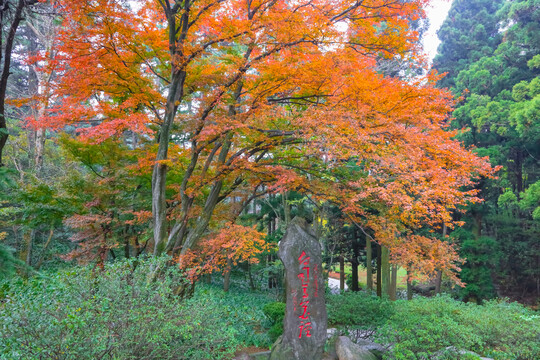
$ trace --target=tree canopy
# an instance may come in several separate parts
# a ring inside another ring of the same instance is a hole
[[[67,212],[65,224],[77,231],[73,238],[81,247],[72,255],[85,254],[94,259],[105,259],[111,248],[140,241],[140,226],[151,226],[153,234],[144,251],[160,254],[184,255],[213,237],[215,245],[228,239],[224,232],[242,232],[233,225],[244,208],[265,194],[294,191],[307,196],[314,205],[329,202],[339,207],[355,225],[374,234],[374,240],[389,248],[395,262],[425,274],[444,269],[454,280],[459,260],[453,246],[422,230],[454,225],[452,213],[480,200],[473,185],[480,176],[490,177],[494,172],[486,159],[479,157],[453,138],[458,132],[447,131],[454,101],[450,93],[437,87],[434,73],[415,75],[426,63],[420,48],[417,22],[424,17],[425,0],[396,2],[387,0],[353,1],[225,1],[221,0],[151,1],[76,0],[54,2],[54,10],[62,15],[53,28],[54,40],[41,47],[32,59],[39,68],[42,92],[31,97],[42,111],[27,119],[29,128],[70,133],[73,139],[63,138],[63,145],[74,161],[82,161],[89,174],[77,184],[87,184],[89,191],[78,195],[79,203]],[[411,73],[380,70],[385,61],[414,69]],[[67,186],[59,193],[73,193]]]

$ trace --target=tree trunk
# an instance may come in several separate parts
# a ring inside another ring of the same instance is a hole
[[[407,271],[407,300],[412,300],[413,295],[412,288],[412,282],[411,280],[409,271]]]
[[[356,292],[359,291],[358,280],[358,270],[359,244],[357,240],[358,239],[353,239],[353,243],[352,245],[353,251],[353,255],[351,261],[352,274],[351,278],[352,282],[351,290]]]
[[[345,266],[344,257],[342,256],[339,257],[340,273],[340,290],[342,290],[342,292],[345,288]]]
[[[3,151],[8,138],[8,134],[7,124],[5,116],[5,102],[7,94],[7,84],[10,73],[10,67],[13,47],[15,40],[15,36],[20,23],[23,18],[23,9],[27,6],[35,4],[38,0],[19,0],[13,12],[13,19],[9,27],[8,33],[5,39],[5,47],[2,40],[4,37],[3,30],[7,17],[8,5],[2,0],[3,7],[0,11],[0,60],[3,60],[3,66],[0,78],[0,167],[3,167]],[[3,48],[3,55],[1,52]]]
[[[251,265],[248,260],[247,268],[248,272],[249,283],[251,291],[254,291],[256,289],[253,277],[251,270]]]
[[[124,255],[126,259],[129,259],[131,254],[130,253],[130,244],[129,237],[126,236],[124,248]]]
[[[31,266],[31,262],[33,253],[34,237],[35,239],[36,231],[33,229],[29,231],[25,231],[23,234],[24,243],[24,247],[23,251],[21,251],[20,255],[20,259],[25,262],[28,266]]]
[[[272,271],[268,273],[268,288],[270,289],[279,287],[278,286],[278,274],[276,274],[276,273]],[[274,255],[270,254],[267,257],[267,267],[274,261],[275,261]]]
[[[372,244],[370,239],[366,237],[366,258],[367,256],[366,263],[366,284],[367,288],[370,293],[373,291],[373,278],[372,257]]]
[[[352,271],[351,278],[352,283],[351,286],[351,290],[355,292],[359,291],[358,271],[358,262],[354,261],[352,261],[351,264]]]
[[[376,272],[377,270],[376,277],[377,284],[376,291],[377,295],[380,299],[382,296],[382,279],[381,272],[382,268],[381,264],[382,260],[381,247],[380,245],[377,245],[377,267]]]
[[[166,203],[166,178],[168,167],[164,162],[168,157],[168,149],[169,145],[171,128],[180,102],[183,97],[184,88],[183,90],[186,75],[185,71],[179,71],[173,67],[173,73],[168,95],[167,100],[165,116],[158,135],[158,149],[155,163],[152,175],[152,203],[154,250],[154,255],[159,256],[165,251],[167,232]]]
[[[28,83],[28,97],[37,97],[40,95],[39,90],[39,78],[38,71],[36,68],[37,64],[28,64],[28,75],[27,79]],[[27,39],[26,41],[27,45],[27,49],[29,56],[37,56],[38,46],[36,33],[31,30],[31,26],[28,23],[26,27]],[[27,128],[28,148],[28,159],[33,158],[35,163],[37,148],[36,141],[38,137],[38,131],[31,128]],[[36,120],[39,117],[38,113],[41,108],[41,102],[34,100],[29,103],[32,115]],[[36,166],[34,166],[38,179],[39,177],[39,171],[37,171]]]
[[[26,259],[26,263],[28,266],[32,266],[32,261],[34,242],[35,244],[36,230],[34,229],[32,229],[30,235],[28,246],[27,256]]]
[[[228,257],[227,259],[227,263],[224,276],[224,291],[227,292],[229,291],[230,283],[230,277],[231,273],[232,263],[231,259]]]
[[[443,271],[439,270],[437,272],[435,288],[435,294],[439,294],[441,293],[442,277],[442,272]],[[446,236],[447,232],[447,228],[446,224],[443,223],[443,228],[442,230],[443,240]]]
[[[392,265],[391,268],[391,275],[389,293],[390,300],[395,301],[397,298],[397,280],[398,266],[396,265]]]
[[[38,177],[41,172],[43,165],[43,157],[46,138],[46,133],[44,128],[40,128],[36,130],[35,145],[34,160],[35,170]],[[40,109],[40,112],[38,116],[43,117],[44,115],[44,109]]]
[[[382,296],[385,297],[389,295],[390,283],[390,270],[389,255],[389,251],[387,247],[381,246],[381,268]]]
[[[442,277],[442,271],[440,270],[438,270],[436,276],[435,290],[435,294],[439,294],[441,293]]]
[[[49,233],[48,238],[43,248],[40,256],[35,268],[37,270],[39,270],[45,258],[46,252],[51,241],[53,236],[54,230],[54,226],[52,223],[50,229]]]
[[[223,185],[223,180],[218,180],[214,182],[205,203],[202,215],[197,218],[195,228],[187,232],[187,237],[182,245],[182,241],[187,230],[187,223],[189,209],[194,199],[186,194],[188,180],[195,169],[198,159],[197,144],[196,140],[192,140],[192,155],[190,163],[182,181],[180,193],[182,201],[182,220],[179,224],[175,224],[166,244],[165,251],[171,251],[174,255],[180,248],[180,255],[184,255],[200,240],[207,228],[216,206],[224,197],[220,196]],[[220,147],[217,163],[220,167],[226,164],[228,154],[231,147],[233,134],[229,132],[224,135],[221,146],[216,143],[215,151],[217,152]],[[234,98],[237,102],[241,95],[243,83],[239,81],[234,93]],[[228,115],[232,117],[236,115],[236,110],[234,105],[230,105]],[[232,188],[241,184],[243,179],[237,178],[233,183]],[[247,59],[252,49],[251,48],[246,51],[245,58]],[[179,236],[176,234],[175,229],[180,224]]]
[[[291,220],[290,207],[290,206],[287,201],[287,192],[285,191],[283,191],[282,196],[282,205],[284,209],[284,219],[285,223],[284,224],[284,228],[288,228],[287,227]]]
[[[55,70],[44,71],[48,66],[54,60],[56,53],[54,48],[56,36],[56,29],[58,25],[54,24],[56,20],[53,16],[49,16],[45,22],[42,17],[38,19],[39,23],[32,24],[31,22],[27,23],[28,27],[29,47],[31,55],[36,55],[39,41],[49,55],[46,61],[39,64],[37,62],[29,64],[30,78],[33,85],[29,87],[29,92],[31,96],[37,96],[42,97],[43,101],[35,102],[32,110],[35,120],[40,122],[34,133],[34,145],[32,149],[32,154],[34,161],[36,176],[40,176],[43,165],[46,136],[46,129],[40,121],[45,117],[51,98],[51,83],[55,76]]]
[[[474,222],[473,229],[473,233],[475,237],[475,239],[479,239],[482,234],[482,226],[483,214],[479,211],[475,212],[472,213]]]

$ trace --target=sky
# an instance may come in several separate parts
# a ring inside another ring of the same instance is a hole
[[[452,1],[450,0],[432,0],[432,5],[425,9],[430,21],[430,26],[428,31],[424,39],[424,47],[426,52],[428,53],[431,61],[437,52],[437,48],[440,42],[437,37],[436,32],[439,29],[447,15],[448,11],[450,8]]]

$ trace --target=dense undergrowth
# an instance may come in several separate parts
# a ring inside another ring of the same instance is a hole
[[[455,353],[444,354],[445,349],[467,350],[498,360],[540,360],[540,317],[538,313],[517,303],[511,303],[501,300],[492,300],[480,305],[458,301],[448,296],[437,296],[432,298],[416,297],[412,301],[402,300],[395,301],[381,300],[374,296],[361,292],[328,297],[329,323],[339,328],[344,335],[358,333],[387,346],[390,350],[385,358],[403,360],[430,359],[436,353],[445,359],[458,359]]]
[[[147,276],[153,266],[152,262],[140,263],[133,272],[133,261],[110,264],[103,270],[94,270],[90,267],[82,267],[48,276],[2,283],[0,294],[0,359],[216,359],[230,358],[238,347],[247,345],[268,346],[269,341],[264,329],[260,329],[260,320],[265,319],[262,308],[267,301],[267,297],[254,294],[226,294],[216,288],[203,285],[198,286],[192,298],[183,300],[173,294],[176,285],[182,281],[181,273],[173,267],[153,282],[148,282]]]
[[[275,295],[246,290],[225,292],[214,285],[198,284],[192,298],[182,299],[174,294],[174,290],[183,280],[181,272],[174,268],[169,268],[154,281],[148,281],[148,275],[156,266],[155,261],[140,261],[137,267],[132,260],[107,265],[104,270],[80,267],[25,279],[15,278],[0,283],[0,359],[230,359],[236,350],[249,346],[268,347],[279,332],[280,311],[284,309],[283,305],[272,306]],[[534,360],[540,358],[540,318],[537,313],[518,304],[501,301],[490,301],[481,306],[463,303],[444,296],[392,302],[360,292],[341,295],[327,295],[329,326],[338,328],[340,334],[352,334],[356,332],[386,345],[390,350],[386,357],[390,359],[429,359],[432,354],[449,347],[473,351],[498,360]]]

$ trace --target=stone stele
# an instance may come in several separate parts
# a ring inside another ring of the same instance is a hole
[[[322,359],[327,332],[327,315],[324,296],[325,288],[325,281],[323,277],[321,248],[318,241],[305,220],[297,217],[291,221],[283,238],[280,242],[278,255],[285,267],[286,287],[286,310],[284,320],[284,332],[282,337],[275,343],[269,360],[318,360]]]

